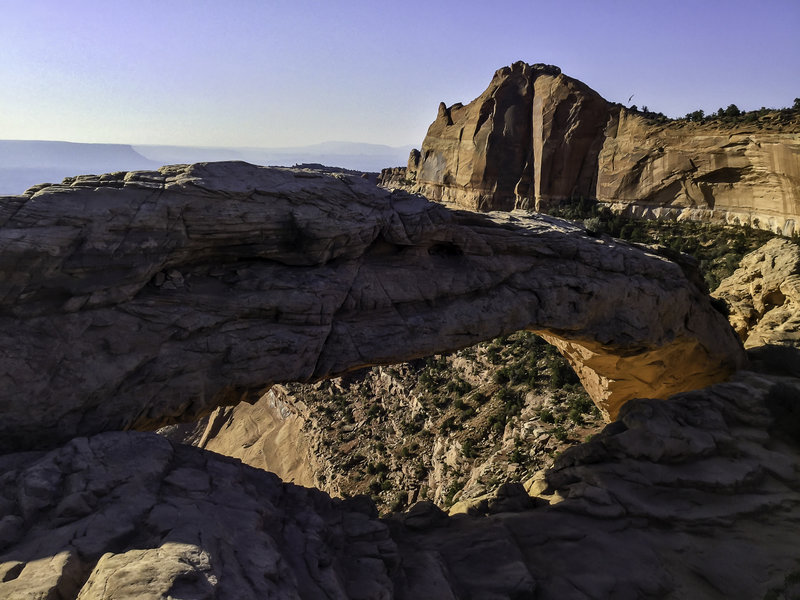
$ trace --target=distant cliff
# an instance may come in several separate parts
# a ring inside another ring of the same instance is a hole
[[[704,123],[659,120],[608,102],[588,86],[561,73],[557,67],[519,62],[496,72],[487,90],[470,104],[441,105],[420,149],[412,151],[406,169],[387,169],[382,174],[383,186],[408,188],[438,201],[450,202],[474,210],[545,209],[571,198],[590,197],[639,216],[701,219],[747,223],[789,234],[797,230],[800,217],[800,113],[776,118],[773,112],[734,122],[720,120]]]

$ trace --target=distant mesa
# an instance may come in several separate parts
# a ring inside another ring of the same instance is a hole
[[[469,104],[440,105],[420,149],[411,152],[406,169],[386,169],[382,175],[382,186],[407,188],[437,201],[449,202],[473,210],[510,210],[514,208],[541,210],[573,198],[595,198],[617,210],[648,218],[687,218],[748,224],[790,235],[800,229],[800,118],[795,117],[772,127],[759,121],[693,123],[688,121],[664,122],[606,100],[582,82],[562,74],[557,67],[519,62],[497,71],[487,89]]]
[[[332,169],[339,171],[377,173],[387,165],[404,164],[410,148],[351,142],[333,142],[288,148],[234,148],[77,143],[49,141],[0,140],[0,195],[15,195],[37,184],[61,182],[64,178],[79,175],[111,173],[117,171],[154,170],[165,164],[186,164],[204,162],[237,160],[262,165],[333,165]]]

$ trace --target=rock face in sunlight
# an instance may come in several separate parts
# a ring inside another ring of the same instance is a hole
[[[421,193],[432,200],[448,202],[473,210],[509,210],[515,207],[542,210],[571,198],[595,198],[618,210],[649,218],[679,218],[746,223],[791,235],[800,225],[800,114],[796,110],[736,122],[718,121],[700,124],[685,121],[663,122],[608,102],[584,84],[561,73],[557,67],[518,62],[497,71],[485,92],[468,104],[441,105],[419,151],[413,150],[406,169],[385,169],[381,184]]]
[[[455,349],[521,329],[540,331],[558,344],[607,418],[613,418],[626,399],[664,396],[724,379],[743,363],[743,351],[726,321],[681,266],[642,249],[610,239],[592,237],[568,222],[519,212],[487,215],[457,212],[402,192],[392,194],[358,178],[234,163],[209,163],[70,180],[0,200],[0,328],[0,377],[4,389],[0,447],[5,450],[51,446],[75,436],[121,429],[145,429],[198,417],[218,406],[256,398],[273,382],[315,380],[371,364],[387,364]]]
[[[734,274],[722,281],[719,287],[713,292],[714,296],[725,301],[730,310],[729,320],[747,348],[769,345],[791,346],[800,349],[800,246],[785,239],[776,238],[744,257]]]
[[[681,123],[653,124],[640,115],[620,108],[610,115],[606,139],[599,157],[597,198],[616,209],[644,218],[676,218],[746,224],[788,235],[800,230],[800,127],[797,122],[787,125],[784,130],[763,130],[755,124],[742,123],[738,125]]]
[[[412,152],[406,173],[385,173],[390,177],[404,176],[415,185],[413,190],[437,201],[448,201],[472,210],[509,210],[515,207],[541,209],[551,202],[573,196],[593,197],[595,192],[597,156],[603,141],[603,132],[608,116],[608,103],[583,83],[563,75],[557,67],[517,62],[496,72],[487,90],[470,104],[440,105],[437,117],[429,129],[420,152]]]

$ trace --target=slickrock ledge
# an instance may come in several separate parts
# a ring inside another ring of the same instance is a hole
[[[797,568],[797,528],[800,523],[800,453],[797,442],[799,380],[739,372],[731,382],[661,400],[632,400],[621,410],[620,419],[589,442],[566,451],[544,478],[527,485],[540,499],[536,504],[521,492],[498,500],[487,517],[449,517],[427,502],[389,520],[378,520],[368,498],[334,501],[321,492],[282,483],[276,476],[208,451],[173,444],[151,432],[109,432],[75,440],[49,452],[29,452],[0,456],[0,597],[17,600],[51,597],[86,600],[141,598],[407,598],[719,598],[742,599],[761,598]]]
[[[367,365],[391,363],[456,349],[524,328],[543,333],[568,356],[598,406],[612,419],[625,401],[635,397],[662,397],[722,380],[744,363],[743,349],[724,317],[713,309],[706,294],[673,261],[609,238],[595,238],[565,221],[518,212],[485,215],[454,211],[403,192],[390,193],[358,178],[234,163],[206,163],[141,172],[81,177],[0,200],[0,378],[0,451],[50,447],[72,438],[110,430],[147,429],[208,414],[216,406],[256,398],[274,382],[316,380]]]

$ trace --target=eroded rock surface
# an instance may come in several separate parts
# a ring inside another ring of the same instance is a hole
[[[796,125],[785,132],[762,130],[755,124],[724,125],[720,124],[670,123],[661,125],[650,123],[642,116],[620,108],[611,113],[599,161],[597,188],[597,200],[611,204],[614,209],[645,218],[678,218],[750,225],[789,235],[800,229],[800,134]]]
[[[799,567],[795,532],[800,524],[800,458],[796,427],[800,380],[740,372],[733,381],[665,400],[633,400],[624,406],[619,419],[586,444],[567,451],[545,477],[528,485],[538,502],[509,487],[493,504],[490,517],[448,517],[426,502],[391,520],[379,521],[367,499],[336,501],[319,492],[281,483],[274,475],[194,447],[174,445],[152,433],[111,432],[74,440],[52,451],[0,456],[0,597],[16,600],[49,597],[73,599],[190,597],[195,598],[523,598],[759,598]]]
[[[597,159],[608,115],[608,105],[599,95],[583,83],[563,75],[557,67],[517,62],[496,72],[487,90],[468,105],[456,104],[448,108],[442,103],[435,121],[431,124],[420,152],[412,151],[406,172],[384,172],[384,185],[391,179],[404,178],[415,190],[436,201],[448,201],[471,210],[509,210],[515,207],[543,209],[548,203],[572,196],[594,197],[595,193]]]
[[[485,215],[456,212],[404,193],[391,194],[359,178],[253,166],[243,163],[212,163],[78,179],[0,201],[0,380],[2,384],[0,450],[48,446],[78,435],[118,429],[150,428],[207,414],[216,406],[257,398],[273,382],[315,380],[370,364],[392,363],[457,348],[525,328],[559,339],[593,399],[609,418],[631,397],[662,397],[723,379],[743,363],[743,352],[724,318],[712,308],[706,295],[674,262],[615,240],[591,237],[569,222],[521,213]]]
[[[730,309],[729,320],[747,348],[769,345],[791,346],[800,349],[800,246],[789,240],[776,238],[744,257],[738,269],[729,277],[724,279],[712,295],[725,301]]]
[[[441,105],[419,151],[412,151],[406,169],[387,169],[382,173],[381,184],[421,193],[432,200],[450,202],[474,210],[509,210],[515,207],[542,210],[560,202],[581,197],[607,203],[616,210],[647,218],[683,218],[747,224],[789,235],[800,228],[800,113],[735,123],[715,122],[699,124],[682,121],[661,123],[616,104],[609,103],[583,83],[563,75],[557,67],[518,62],[497,71],[484,93],[468,104]]]
[[[200,598],[383,598],[391,588],[390,574],[397,562],[397,552],[387,527],[376,519],[373,506],[335,501],[321,492],[282,483],[276,476],[222,456],[171,443],[152,433],[112,432],[89,438],[77,438],[54,452],[3,456],[2,490],[0,503],[0,597],[10,600],[45,598],[113,599]]]

